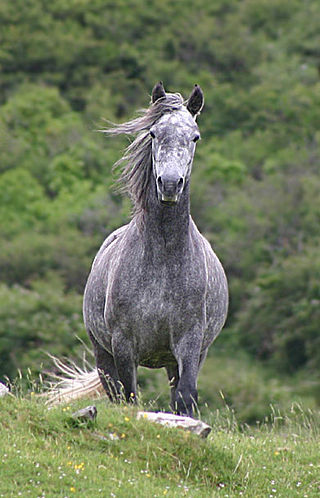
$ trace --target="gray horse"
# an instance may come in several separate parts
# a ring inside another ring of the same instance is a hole
[[[208,242],[199,232],[190,215],[189,189],[192,165],[196,144],[200,137],[196,119],[203,106],[203,93],[199,86],[195,86],[188,100],[184,102],[180,94],[166,93],[161,82],[153,88],[151,106],[136,119],[103,131],[109,134],[138,134],[118,163],[123,164],[120,180],[123,188],[130,196],[134,205],[134,214],[130,223],[113,232],[104,242],[94,260],[84,294],[84,319],[86,328],[93,345],[100,380],[110,399],[118,398],[122,389],[127,400],[135,401],[137,389],[137,367],[165,368],[171,385],[171,407],[177,413],[191,416],[197,401],[197,377],[210,345],[220,332],[226,319],[228,303],[228,289],[224,270]]]

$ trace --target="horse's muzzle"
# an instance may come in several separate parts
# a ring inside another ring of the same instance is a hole
[[[157,181],[157,186],[158,196],[161,203],[172,205],[176,204],[178,201],[182,192],[184,185],[184,178],[182,177],[175,178],[171,177],[166,177],[158,176]]]

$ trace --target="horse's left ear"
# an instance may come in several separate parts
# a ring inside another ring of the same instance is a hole
[[[204,103],[204,96],[202,91],[199,85],[196,84],[187,102],[187,108],[192,115],[193,116],[194,116],[198,115],[201,111],[203,107]]]

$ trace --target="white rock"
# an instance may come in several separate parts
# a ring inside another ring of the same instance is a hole
[[[97,415],[97,410],[96,406],[92,405],[90,405],[73,413],[72,416],[74,419],[83,420],[81,421],[90,420],[95,420],[95,419]]]
[[[165,426],[170,427],[180,428],[194,433],[198,435],[203,438],[205,438],[208,436],[212,429],[210,426],[199,420],[194,419],[186,416],[180,416],[172,414],[160,412],[141,412],[141,411],[137,413],[137,418],[140,419],[142,418]]]

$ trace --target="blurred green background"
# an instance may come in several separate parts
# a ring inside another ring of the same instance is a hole
[[[152,85],[163,79],[167,91],[177,91],[187,97],[195,83],[200,84],[205,94],[205,107],[198,121],[202,136],[195,158],[192,180],[192,214],[199,228],[210,241],[227,271],[231,299],[228,323],[212,348],[200,378],[200,404],[207,402],[211,410],[227,403],[244,422],[264,419],[270,403],[284,407],[299,399],[309,408],[320,405],[320,254],[319,249],[320,193],[320,4],[318,0],[161,0],[53,0],[0,0],[0,379],[12,379],[29,368],[35,375],[51,366],[45,352],[77,359],[84,348],[78,338],[89,344],[82,322],[82,293],[91,262],[104,237],[130,218],[130,204],[113,190],[112,164],[119,158],[126,141],[106,138],[94,131],[103,125],[102,117],[119,123],[133,117],[136,110],[148,106]],[[163,407],[168,406],[168,390],[162,373],[142,370],[140,381],[144,398],[155,399]]]

